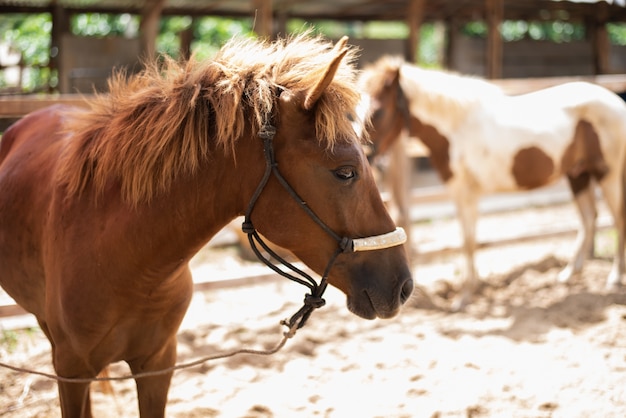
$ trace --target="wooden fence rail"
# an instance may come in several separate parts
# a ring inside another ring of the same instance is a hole
[[[526,93],[568,82],[580,81],[584,81],[600,85],[616,93],[621,94],[626,93],[626,74],[604,74],[606,75],[584,76],[543,77],[539,78],[525,78],[521,79],[517,78],[506,79],[490,80],[502,88],[505,93],[514,95]]]
[[[69,94],[48,95],[46,94],[38,94],[36,95],[22,95],[0,96],[0,133],[13,123],[25,115],[39,109],[56,104],[64,104],[76,106],[84,106],[86,98],[91,97],[87,95]]]

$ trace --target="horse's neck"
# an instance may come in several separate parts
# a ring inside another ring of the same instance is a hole
[[[443,135],[449,137],[464,123],[470,113],[477,111],[484,106],[485,102],[501,94],[497,87],[479,79],[475,79],[441,71],[423,69],[406,63],[401,68],[400,85],[407,99],[410,113],[424,124],[434,127]]]
[[[401,76],[401,87],[407,99],[409,110],[409,119],[407,123],[410,136],[417,138],[424,144],[429,151],[430,160],[440,176],[446,182],[451,176],[449,162],[450,158],[449,153],[454,130],[465,118],[469,110],[465,108],[465,103],[461,101],[456,101],[444,92],[432,87],[446,81],[446,74],[440,74],[410,66],[404,66]]]
[[[406,97],[410,114],[423,123],[429,125],[434,126],[440,131],[448,133],[452,130],[457,121],[459,113],[455,111],[457,106],[448,96],[434,88],[432,79],[432,73],[412,66],[403,66],[400,81],[403,92]]]
[[[446,182],[452,175],[449,165],[450,155],[449,156],[450,146],[450,140],[439,132],[434,126],[422,123],[418,118],[411,117],[409,124],[409,135],[419,139],[426,147],[429,151],[430,160],[440,176]]]
[[[161,260],[165,264],[181,260],[188,260],[218,232],[235,218],[243,213],[249,197],[262,175],[262,167],[257,162],[256,169],[252,169],[246,160],[254,158],[263,161],[262,151],[259,146],[258,155],[246,157],[241,151],[237,154],[237,160],[232,156],[211,158],[194,172],[176,179],[169,191],[158,196],[152,201],[138,208],[138,221],[153,224],[152,241],[160,243],[153,248],[152,260]]]

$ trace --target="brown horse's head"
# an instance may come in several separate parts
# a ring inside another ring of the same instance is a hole
[[[341,79],[343,62],[348,51],[344,39],[334,47],[326,67],[313,74],[308,89],[282,88],[278,90],[273,118],[276,129],[273,145],[279,175],[272,175],[251,212],[254,225],[271,241],[290,250],[318,274],[323,274],[340,245],[337,237],[355,239],[383,235],[394,231],[396,227],[386,211],[363,151],[361,142],[353,127],[354,111],[359,99],[351,84]],[[394,316],[412,291],[413,286],[404,247],[398,245],[387,248],[360,252],[340,253],[331,267],[328,282],[345,292],[349,309],[359,316],[370,319],[377,317],[386,318]],[[298,202],[277,179],[280,174],[303,201]],[[332,234],[319,224],[307,213],[302,204],[310,208]]]
[[[356,85],[355,51],[347,47],[345,38],[333,47],[327,41],[304,34],[288,41],[269,44],[251,39],[234,39],[210,61],[181,63],[165,60],[163,68],[154,65],[127,82],[119,78],[112,81],[109,95],[94,100],[91,111],[75,113],[65,128],[79,137],[66,152],[66,160],[75,162],[59,174],[70,192],[79,193],[91,186],[102,194],[112,184],[118,184],[123,197],[132,206],[160,207],[154,199],[169,199],[172,193],[179,193],[181,201],[194,202],[184,210],[203,210],[203,227],[198,226],[193,243],[198,246],[224,224],[248,208],[252,226],[276,244],[290,250],[317,273],[323,275],[331,265],[327,281],[347,293],[349,307],[358,315],[368,318],[393,316],[409,295],[413,287],[404,249],[399,245],[371,251],[341,253],[335,258],[341,239],[357,240],[394,232],[396,228],[386,211],[363,153],[360,135],[354,131],[364,123],[354,114],[361,98]],[[256,193],[266,168],[262,135],[268,125],[273,126],[272,149],[276,159],[268,166],[275,167],[256,200]],[[283,177],[298,197],[294,197],[278,179]],[[300,199],[316,214],[312,216],[300,205]],[[112,138],[116,140],[96,140],[92,138]]]
[[[400,87],[400,68],[402,60],[398,58],[385,57],[375,64],[376,68],[366,68],[360,77],[359,82],[361,88],[366,95],[364,97],[366,112],[371,120],[368,133],[372,143],[372,147],[375,155],[383,155],[398,137],[402,129],[406,127],[409,122],[409,112],[407,100]]]

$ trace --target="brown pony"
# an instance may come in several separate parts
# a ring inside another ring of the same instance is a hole
[[[176,332],[190,302],[193,286],[188,261],[218,231],[238,215],[248,214],[247,228],[257,230],[273,242],[293,252],[315,272],[328,274],[328,282],[346,293],[348,309],[364,318],[391,318],[412,291],[412,282],[402,241],[381,200],[353,126],[359,96],[355,84],[354,54],[344,39],[334,47],[326,41],[306,34],[273,43],[251,40],[232,40],[210,61],[151,65],[135,78],[115,77],[110,83],[110,94],[97,97],[86,110],[51,107],[28,115],[5,132],[0,145],[0,284],[18,303],[34,315],[50,341],[54,368],[60,377],[93,378],[111,362],[126,361],[134,373],[164,369],[176,363]],[[164,417],[170,374],[136,379],[141,417]],[[88,383],[58,383],[63,417],[91,417]],[[378,251],[355,252],[361,247]]]

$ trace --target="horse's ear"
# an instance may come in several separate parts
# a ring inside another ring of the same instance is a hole
[[[400,67],[392,69],[388,72],[385,78],[385,87],[388,88],[395,87],[399,85],[400,81]]]
[[[342,60],[349,50],[346,46],[348,40],[348,36],[343,36],[337,43],[333,49],[335,56],[328,66],[323,74],[316,84],[308,91],[304,103],[304,110],[311,110],[333,79],[338,68]]]

